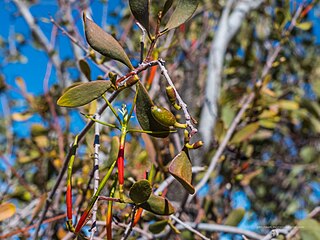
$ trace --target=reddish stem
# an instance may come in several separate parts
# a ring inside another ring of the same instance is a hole
[[[82,227],[85,223],[87,218],[90,211],[86,210],[85,210],[78,223],[76,227],[75,232],[77,234],[79,233]]]
[[[72,191],[71,184],[68,184],[67,187],[66,196],[67,212],[67,216],[68,220],[71,220],[72,218]]]
[[[124,183],[124,145],[122,145],[121,147],[120,145],[118,156],[117,162],[118,170],[118,180],[120,185],[123,185]]]
[[[112,202],[109,202],[108,206],[108,210],[107,214],[106,223],[107,239],[110,240],[112,240]]]
[[[134,217],[133,227],[138,223],[141,217],[143,210],[142,208],[138,208],[138,209]]]

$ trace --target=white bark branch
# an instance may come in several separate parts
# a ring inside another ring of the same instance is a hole
[[[217,103],[219,96],[224,60],[228,45],[239,29],[247,14],[253,9],[258,7],[264,0],[255,1],[251,0],[243,1],[237,1],[232,13],[231,10],[234,0],[228,0],[228,1],[221,17],[216,34],[212,42],[211,47],[208,64],[208,70],[205,91],[205,97],[203,107],[200,118],[199,131],[204,142],[205,149],[207,150],[211,143],[213,134],[212,134],[216,121],[218,110]]]

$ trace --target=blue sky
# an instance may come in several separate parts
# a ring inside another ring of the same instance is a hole
[[[14,85],[14,78],[21,75],[25,80],[28,86],[29,91],[36,94],[40,94],[44,91],[42,85],[46,69],[47,57],[45,53],[31,47],[27,46],[21,49],[21,53],[28,58],[28,62],[24,64],[9,64],[3,69],[3,73],[6,75],[8,83]],[[4,1],[0,1],[0,14],[1,18],[0,37],[7,39],[9,36],[10,32],[20,33],[24,35],[28,41],[32,41],[28,27],[22,17],[13,17],[16,12],[15,4]],[[51,16],[54,16],[58,8],[55,1],[50,0],[48,1],[39,1],[39,3],[30,8],[31,13],[39,20],[39,25],[49,40],[53,24],[41,21],[41,19],[47,19]],[[69,40],[59,32],[58,44],[60,48],[60,55],[62,59],[65,59],[72,56]],[[100,1],[92,1],[92,10],[94,19],[97,23],[101,23],[102,13],[103,8]],[[118,11],[121,11],[121,5],[118,4],[119,0],[111,0],[108,9],[111,13],[116,7]],[[82,22],[81,17],[78,12],[74,11],[73,14],[78,27],[82,32]],[[109,15],[107,19],[107,23],[114,23],[116,20]],[[52,74],[51,83],[55,82],[55,74]]]

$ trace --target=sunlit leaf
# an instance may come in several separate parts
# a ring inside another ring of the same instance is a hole
[[[132,13],[136,20],[149,32],[149,0],[129,0],[129,5]]]
[[[133,185],[130,189],[129,195],[132,201],[137,204],[140,204],[147,201],[149,198],[152,192],[152,188],[148,180],[141,180],[137,182],[133,184]]]
[[[42,124],[33,124],[31,127],[31,134],[33,137],[47,135],[48,131],[47,127],[46,129]]]
[[[259,128],[259,124],[258,122],[254,122],[254,123],[249,124],[244,127],[236,133],[233,137],[231,141],[233,143],[239,143],[251,137]]]
[[[100,80],[86,83],[83,83],[69,89],[58,99],[57,103],[59,106],[66,107],[77,107],[82,106],[96,99],[101,96],[107,91],[112,88],[111,83],[110,81]]]
[[[91,70],[89,65],[86,60],[82,59],[80,59],[79,62],[79,66],[81,71],[86,77],[90,82],[91,80]]]
[[[127,55],[117,40],[113,38],[110,34],[106,33],[105,31],[84,15],[83,18],[85,28],[85,32],[86,38],[90,46],[101,54],[112,59],[117,60],[123,63],[131,69],[134,69]]]
[[[259,125],[262,127],[270,129],[274,129],[277,125],[277,123],[271,119],[262,119],[260,120],[259,121]]]
[[[137,84],[137,90],[138,92],[136,106],[136,112],[137,118],[142,129],[147,131],[160,132],[169,131],[169,129],[169,128],[162,125],[155,120],[152,114],[151,109],[154,104],[150,97],[149,96],[147,91],[143,85],[139,82]],[[155,133],[148,133],[152,136],[157,137],[167,137],[169,134],[169,132],[167,133],[163,133],[159,134]]]
[[[139,205],[139,207],[158,215],[170,215],[174,213],[174,209],[171,203],[165,198],[152,194],[151,195],[147,201]]]
[[[0,222],[7,219],[11,217],[15,214],[16,210],[16,208],[14,204],[7,202],[0,204]]]
[[[12,120],[20,122],[26,121],[30,119],[33,115],[34,114],[29,113],[25,112],[27,113],[14,113],[10,116],[12,116]]]
[[[304,23],[300,23],[296,24],[296,27],[300,29],[305,31],[310,30],[312,26],[312,22],[302,22]]]
[[[278,105],[279,103],[279,107],[285,110],[295,110],[299,109],[299,104],[297,102],[289,100],[279,100]]]
[[[233,226],[238,226],[241,221],[243,218],[245,214],[245,210],[242,208],[236,208],[238,209],[233,209],[229,215],[228,216],[224,223],[224,225]]]
[[[310,163],[315,160],[318,155],[316,149],[314,147],[310,146],[304,146],[300,151],[300,153],[299,154],[302,159],[305,163]]]
[[[164,31],[168,31],[169,30],[177,27],[184,23],[189,19],[190,19],[193,14],[196,10],[198,5],[198,0],[179,0],[175,9],[166,25],[164,29]]]
[[[300,233],[302,240],[319,240],[320,238],[320,223],[314,219],[308,218],[298,222],[298,226],[300,231]]]
[[[170,174],[172,174],[182,185],[190,194],[194,194],[195,190],[191,183],[192,181],[192,165],[188,154],[187,149],[183,149],[172,161],[170,164],[169,169]]]

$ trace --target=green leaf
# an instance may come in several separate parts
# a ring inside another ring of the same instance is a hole
[[[249,124],[237,132],[233,137],[231,141],[233,143],[239,143],[246,140],[252,136],[259,128],[259,122],[255,122],[250,124]]]
[[[162,11],[162,16],[163,18],[171,7],[173,3],[173,0],[167,0],[165,3],[165,4]]]
[[[176,124],[176,119],[175,117],[170,111],[163,107],[159,106],[159,107],[154,105],[154,106],[151,107],[151,111],[153,116],[156,121],[162,125],[167,127],[174,126],[175,122]]]
[[[170,18],[163,31],[161,32],[165,32],[169,30],[177,27],[184,23],[191,18],[191,17],[196,10],[198,5],[198,0],[179,0],[175,9]]]
[[[84,26],[85,30],[85,34],[87,41],[92,48],[101,54],[112,59],[116,60],[121,62],[130,68],[131,70],[134,69],[127,55],[122,47],[117,40],[113,38],[110,34],[106,33],[105,31],[84,15],[83,16]]]
[[[300,231],[300,233],[302,240],[319,240],[320,238],[320,223],[314,219],[308,218],[298,222],[298,226]]]
[[[304,146],[300,151],[300,153],[299,154],[302,159],[305,163],[310,163],[316,159],[318,155],[318,154],[315,148],[311,146]]]
[[[174,209],[171,203],[165,198],[152,194],[151,195],[147,201],[139,205],[139,207],[158,215],[170,215],[174,213]]]
[[[157,234],[163,231],[167,225],[168,224],[168,220],[162,220],[157,222],[156,222],[152,224],[150,224],[148,228],[150,232],[154,233],[152,234]]]
[[[289,100],[286,100],[282,99],[284,100],[279,100],[278,104],[281,109],[286,110],[295,110],[299,109],[299,104],[297,102]]]
[[[191,183],[192,181],[192,167],[188,152],[186,151],[188,151],[185,147],[172,161],[169,167],[169,173],[173,175],[182,185],[190,194],[194,194],[195,190]]]
[[[233,210],[232,210],[230,214],[228,215],[227,219],[226,219],[224,224],[230,226],[235,226],[236,228],[243,218],[245,214],[245,210],[242,208],[238,208]]]
[[[0,206],[0,222],[7,219],[11,217],[15,214],[16,210],[16,208],[14,204],[7,202],[6,203],[2,203]]]
[[[278,124],[274,121],[271,120],[273,119],[262,119],[260,120],[259,121],[259,125],[262,127],[270,129],[274,129],[277,125]]]
[[[149,0],[129,0],[129,5],[132,13],[135,18],[146,30],[149,34]]]
[[[82,106],[96,99],[101,96],[107,91],[112,88],[111,83],[110,81],[102,80],[96,80],[96,81],[85,83],[83,83],[68,89],[58,100],[57,103],[59,106],[66,107],[77,107]]]
[[[129,195],[131,199],[134,203],[139,204],[146,202],[149,198],[152,192],[152,188],[148,180],[141,180],[135,183],[134,183],[130,190]]]
[[[86,60],[82,59],[80,59],[79,62],[79,66],[81,71],[86,77],[90,82],[91,80],[91,70],[89,65]]]
[[[312,22],[302,22],[304,23],[300,23],[295,26],[300,29],[305,31],[310,30],[312,26]]]
[[[137,84],[137,92],[138,90],[136,105],[136,112],[137,118],[142,129],[146,131],[161,132],[168,132],[168,133],[149,133],[151,136],[163,138],[169,136],[169,128],[162,125],[155,120],[152,114],[151,109],[154,104],[150,97],[149,96],[147,91],[143,85],[139,82]]]

